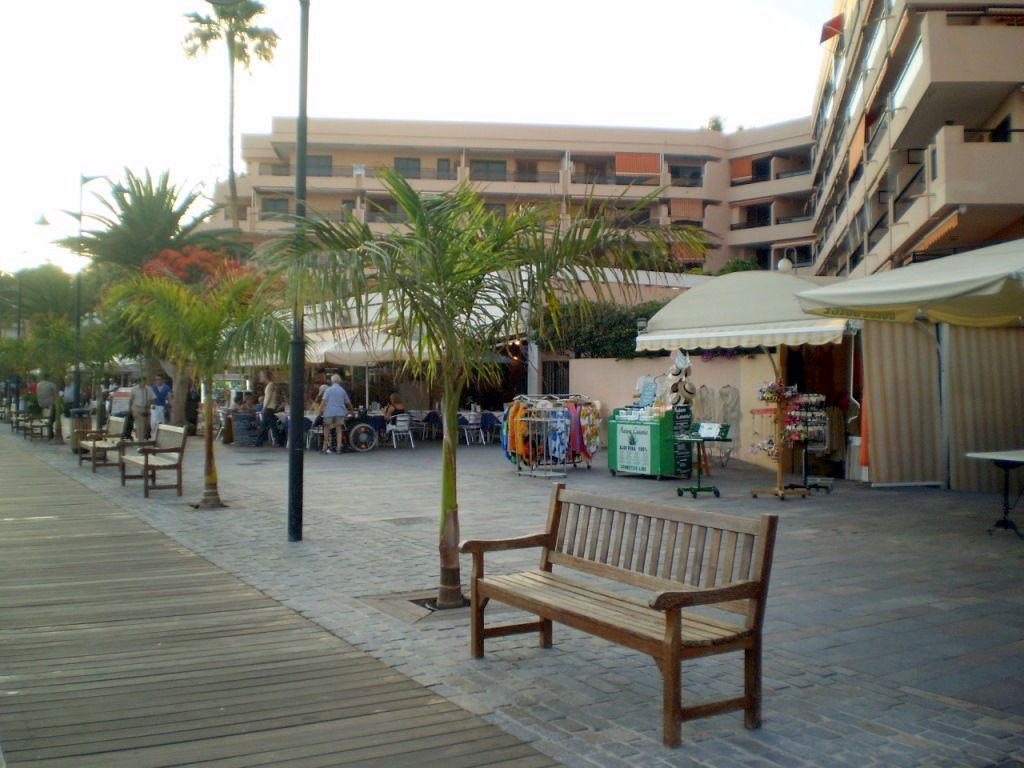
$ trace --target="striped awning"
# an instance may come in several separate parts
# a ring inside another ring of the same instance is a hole
[[[841,342],[847,326],[846,320],[817,320],[811,319],[789,322],[688,328],[669,331],[644,333],[639,335],[636,347],[638,351],[653,351],[669,349],[702,349],[771,346],[787,345],[796,346],[805,344],[818,345]]]

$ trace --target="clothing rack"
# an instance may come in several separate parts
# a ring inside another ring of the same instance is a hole
[[[568,468],[590,467],[593,454],[597,449],[596,434],[600,419],[596,404],[582,393],[554,395],[518,395],[506,407],[503,419],[502,444],[507,456],[516,465],[517,474],[536,477],[565,477]],[[585,433],[594,439],[586,440]]]

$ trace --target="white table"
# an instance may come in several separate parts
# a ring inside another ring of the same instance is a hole
[[[995,528],[1003,528],[1014,531],[1020,538],[1024,538],[1024,534],[1020,532],[1015,523],[1009,519],[1010,506],[1009,499],[1009,473],[1013,469],[1024,465],[1024,449],[986,452],[970,452],[965,454],[967,458],[992,461],[995,466],[1004,472],[1004,485],[1003,514],[1001,518],[997,520],[989,530],[990,535]]]

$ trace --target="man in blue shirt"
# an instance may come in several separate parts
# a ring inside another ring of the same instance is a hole
[[[166,411],[171,394],[171,388],[162,375],[156,375],[154,382],[150,387],[152,396],[151,403],[150,428],[150,435],[155,438],[158,425],[166,422]]]
[[[330,445],[330,431],[334,429],[336,436],[336,447],[339,454],[342,449],[342,438],[345,422],[352,407],[351,401],[347,392],[341,385],[341,379],[339,375],[335,374],[331,376],[332,385],[325,390],[322,400],[324,405],[324,452],[328,454],[332,452]]]

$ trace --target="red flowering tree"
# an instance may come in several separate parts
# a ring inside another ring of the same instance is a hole
[[[195,246],[183,246],[180,250],[172,249],[163,249],[156,258],[143,265],[143,273],[152,277],[169,277],[188,285],[199,285],[218,281],[227,276],[239,276],[247,270],[239,262],[230,257],[224,249],[208,250]]]

